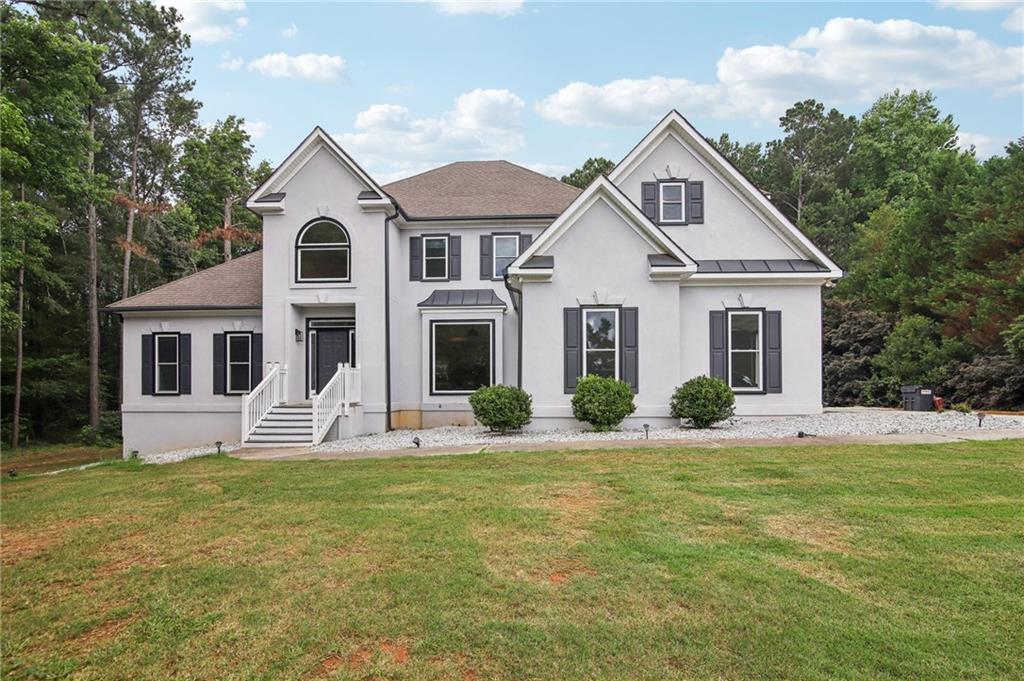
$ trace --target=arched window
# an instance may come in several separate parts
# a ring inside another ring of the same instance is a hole
[[[350,242],[346,230],[337,222],[321,219],[306,225],[299,233],[296,248],[296,281],[301,282],[350,282]]]

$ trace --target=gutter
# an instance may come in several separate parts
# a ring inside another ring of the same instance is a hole
[[[384,225],[384,251],[385,255],[384,264],[384,285],[385,359],[385,431],[392,431],[392,403],[391,380],[391,334],[390,313],[391,309],[390,300],[390,249],[389,244],[390,224],[401,212],[396,202],[396,212],[392,215],[386,215]]]
[[[518,316],[517,343],[517,387],[522,389],[523,361],[523,331],[524,319],[522,311],[524,302],[522,289],[513,287],[510,282],[510,274],[506,271],[503,276],[504,285],[509,292],[513,307]],[[517,302],[517,295],[518,293],[518,305]]]

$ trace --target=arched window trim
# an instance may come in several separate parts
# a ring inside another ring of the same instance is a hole
[[[308,222],[299,230],[295,243],[295,283],[346,283],[351,281],[351,239],[346,227],[336,220],[324,217],[318,217]],[[330,251],[332,250],[344,252],[346,276],[342,278],[326,278],[302,277],[302,253],[309,251]],[[310,229],[321,223],[328,223],[339,229],[344,239],[343,243],[339,242],[312,244],[303,244],[302,239]]]

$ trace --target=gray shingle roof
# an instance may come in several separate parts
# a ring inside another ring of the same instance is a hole
[[[417,307],[472,307],[495,306],[507,307],[506,303],[491,289],[476,289],[454,290],[436,289],[426,299],[419,303]]]
[[[697,260],[698,273],[777,273],[800,272],[824,272],[829,270],[813,261],[797,259],[772,259],[766,260],[752,259],[750,260]]]
[[[500,217],[538,217],[553,218],[559,214],[581,193],[580,189],[507,161],[470,161],[453,163],[383,186],[384,190],[396,200],[408,217],[423,219]]]
[[[234,259],[117,302],[105,309],[116,313],[138,310],[207,309],[259,309],[262,305],[262,251],[257,251]]]

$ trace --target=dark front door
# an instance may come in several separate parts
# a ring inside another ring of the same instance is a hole
[[[339,363],[350,363],[350,329],[317,329],[316,334],[316,366],[315,389],[318,394],[335,374]]]

